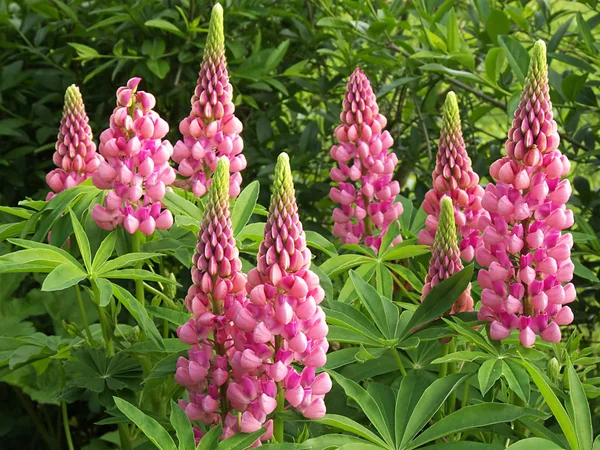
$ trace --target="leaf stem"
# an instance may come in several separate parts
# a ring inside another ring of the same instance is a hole
[[[143,280],[139,279],[135,279],[135,283],[136,297],[143,306],[145,304],[144,285]],[[142,237],[141,232],[137,231],[132,235],[132,253],[136,253],[140,252],[141,243]],[[141,261],[136,264],[135,269],[142,269],[144,263]]]
[[[282,412],[283,412],[285,404],[285,392],[281,381],[277,383],[277,406],[275,411],[275,415],[273,429],[273,435],[277,443],[284,444],[284,420],[277,415]],[[278,351],[282,346],[282,337],[279,335],[275,337],[275,355],[277,355]]]
[[[392,352],[395,360],[396,360],[398,367],[402,376],[407,376],[407,373],[405,369],[399,353],[399,350],[396,348],[392,348]]]
[[[90,345],[94,346],[95,344],[92,334],[89,327],[89,323],[86,315],[79,284],[75,284],[76,297],[84,325],[84,326]]]
[[[448,415],[455,411],[456,405],[456,390],[453,390],[450,394],[447,401],[447,409]],[[457,372],[456,362],[448,362],[448,374],[453,374]],[[453,337],[451,340],[448,345],[449,345],[449,354],[456,352],[456,343]]]
[[[62,418],[63,424],[67,445],[69,450],[74,450],[70,428],[69,422],[69,418],[67,409],[67,405],[65,401],[61,401]]]

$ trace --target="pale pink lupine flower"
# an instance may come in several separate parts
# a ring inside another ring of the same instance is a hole
[[[352,244],[363,243],[376,249],[380,246],[382,238],[391,222],[396,221],[403,211],[402,204],[394,201],[400,190],[399,183],[392,179],[397,162],[396,154],[389,151],[394,142],[388,131],[384,131],[387,121],[385,117],[379,113],[377,102],[369,81],[358,67],[350,77],[343,103],[343,110],[340,115],[342,123],[334,132],[340,144],[332,146],[330,155],[339,165],[331,169],[330,177],[338,186],[331,188],[330,198],[339,205],[333,212],[334,227],[333,231],[343,244]]]
[[[571,324],[574,315],[568,304],[576,299],[576,290],[571,282],[574,267],[569,255],[574,241],[571,234],[561,232],[574,224],[573,213],[564,206],[572,193],[568,179],[560,179],[570,171],[570,161],[558,151],[559,137],[550,99],[545,44],[539,40],[534,46],[531,62],[519,106],[516,111],[506,144],[506,156],[492,164],[489,172],[497,182],[489,184],[482,199],[482,205],[490,214],[490,218],[480,220],[483,245],[476,250],[477,263],[485,267],[478,273],[478,280],[483,289],[481,299],[483,305],[478,313],[480,320],[491,321],[490,334],[493,339],[505,339],[514,328],[520,330],[520,342],[528,348],[534,344],[537,335],[547,342],[559,342],[561,338],[560,326]]]

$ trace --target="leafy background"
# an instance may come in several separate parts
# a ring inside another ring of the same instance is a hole
[[[245,154],[249,164],[244,174],[245,184],[256,179],[261,185],[259,204],[267,205],[270,179],[278,152],[290,154],[302,217],[307,227],[330,237],[329,156],[347,77],[357,65],[365,69],[377,94],[380,109],[386,117],[400,163],[396,175],[405,196],[419,206],[430,182],[439,131],[441,106],[449,89],[458,94],[465,139],[476,170],[486,183],[489,164],[500,156],[529,60],[528,51],[537,38],[547,41],[552,102],[562,139],[561,148],[574,163],[570,176],[575,188],[570,207],[576,211],[576,281],[579,291],[575,322],[586,346],[596,343],[600,293],[598,274],[600,258],[599,146],[599,61],[600,7],[597,1],[503,1],[479,0],[355,1],[301,0],[277,1],[224,1],[227,55],[237,112],[244,125]],[[0,205],[16,205],[21,198],[43,199],[47,190],[43,177],[49,169],[66,87],[72,83],[80,85],[96,138],[107,127],[116,88],[133,75],[144,77],[142,88],[157,95],[157,111],[171,124],[170,141],[179,139],[178,122],[188,114],[213,2],[160,0],[120,1],[0,0]],[[0,291],[0,319],[5,329],[18,325],[20,334],[37,331],[67,335],[61,321],[77,318],[72,291],[40,295],[39,282],[20,275],[3,275]],[[16,403],[19,414],[2,407],[0,435],[17,437],[31,426],[33,401],[48,405],[57,394],[50,380],[59,362],[41,358],[48,367],[31,366],[10,378],[25,379],[26,393],[0,384],[0,399]],[[84,435],[100,433],[94,419],[102,408],[91,403],[76,416],[88,429],[77,428]],[[36,352],[57,351],[61,337],[51,337],[48,342],[31,342],[13,362],[29,358]],[[55,407],[50,405],[41,408],[41,414],[52,415]],[[115,383],[125,383],[115,372]]]

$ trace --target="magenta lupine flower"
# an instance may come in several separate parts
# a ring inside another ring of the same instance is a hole
[[[455,214],[455,219],[459,234],[462,238],[460,242],[461,257],[466,261],[471,261],[475,253],[475,249],[480,241],[478,225],[481,214],[488,215],[481,205],[483,189],[479,184],[479,177],[473,170],[471,166],[471,160],[468,156],[462,134],[458,105],[454,92],[449,92],[445,101],[442,119],[442,123],[435,168],[432,175],[433,188],[426,193],[423,208],[428,215],[426,222],[426,230],[422,230],[419,235],[419,244],[433,245],[440,209],[440,200],[445,196],[449,196],[454,204]]]
[[[46,176],[46,182],[53,191],[48,193],[46,200],[50,200],[55,194],[79,184],[93,174],[100,165],[100,158],[96,151],[96,146],[93,141],[92,131],[88,123],[89,119],[86,113],[81,93],[76,85],[71,85],[66,89],[63,115],[53,157],[53,161],[57,168],[49,172]]]
[[[537,335],[547,342],[559,342],[561,338],[560,326],[570,324],[573,319],[573,313],[567,304],[575,300],[576,292],[571,280],[574,268],[570,255],[573,240],[571,234],[561,232],[574,224],[573,213],[564,206],[572,193],[568,179],[560,180],[570,171],[570,162],[558,151],[559,137],[550,102],[545,44],[542,40],[535,43],[529,71],[506,143],[506,156],[491,165],[490,173],[497,183],[488,185],[481,203],[490,214],[490,218],[481,220],[483,245],[476,250],[476,260],[486,268],[479,271],[478,280],[483,289],[481,299],[483,305],[479,312],[479,319],[491,322],[490,334],[493,339],[506,339],[512,330],[520,329],[520,342],[527,347],[533,346]]]
[[[430,260],[429,272],[426,277],[422,293],[422,299],[424,299],[434,286],[463,269],[460,251],[457,241],[457,228],[455,222],[456,211],[453,205],[453,201],[450,197],[444,196],[441,201],[438,225],[435,234],[435,238],[432,247],[432,256]],[[451,314],[468,311],[472,311],[474,302],[471,296],[471,288],[470,285],[454,304],[451,310]]]
[[[253,337],[257,322],[248,309],[249,301],[246,296],[246,281],[231,225],[229,206],[229,159],[221,157],[218,162],[209,191],[205,214],[199,234],[196,252],[193,259],[192,274],[193,283],[185,299],[186,308],[195,316],[177,330],[181,341],[191,346],[187,358],[178,358],[175,380],[189,390],[189,401],[181,400],[180,405],[191,421],[197,421],[210,426],[223,423],[223,440],[237,432],[253,432],[264,426],[268,430],[260,439],[269,439],[272,434],[272,422],[267,416],[273,412],[277,404],[275,397],[277,390],[275,383],[265,374],[266,364],[273,356],[273,349],[268,339],[258,341]],[[197,429],[195,434],[198,441],[202,435]],[[241,418],[238,422],[238,412]]]
[[[284,389],[287,402],[308,418],[319,418],[325,414],[324,396],[331,388],[331,381],[327,373],[316,374],[316,369],[325,365],[328,346],[327,336],[328,328],[323,311],[319,305],[324,297],[324,292],[320,285],[318,276],[310,270],[311,254],[306,245],[306,238],[298,214],[291,171],[287,154],[281,153],[277,159],[273,191],[263,242],[260,247],[257,259],[257,267],[249,271],[247,287],[251,304],[248,308],[259,322],[253,332],[254,341],[267,343],[274,339],[276,352],[274,362],[267,367],[267,375]],[[300,374],[291,365],[292,361],[304,367]]]
[[[246,160],[243,154],[243,139],[239,136],[243,127],[241,122],[234,114],[235,107],[232,101],[232,90],[226,65],[223,26],[223,8],[217,3],[212,10],[207,41],[196,90],[191,100],[192,108],[189,116],[180,122],[179,129],[184,138],[175,144],[173,158],[179,165],[177,171],[183,179],[175,182],[182,187],[191,191],[198,197],[204,196],[208,188],[219,157],[226,156],[230,161],[231,178],[230,183],[230,195],[232,199],[239,195],[242,178],[240,173],[246,166]]]
[[[104,200],[104,206],[97,204],[93,207],[92,216],[100,228],[110,230],[121,224],[131,235],[139,229],[144,235],[151,235],[155,229],[169,229],[173,223],[173,215],[160,204],[167,188],[175,179],[175,171],[168,163],[173,150],[169,141],[163,140],[169,129],[168,124],[153,109],[156,102],[152,94],[136,90],[142,78],[131,78],[125,87],[120,87],[117,91],[117,105],[110,118],[110,127],[101,134],[99,151],[104,159],[92,178],[95,186],[101,189],[110,189]]]
[[[400,190],[398,182],[392,180],[397,161],[396,155],[389,151],[393,144],[393,139],[387,131],[383,131],[387,123],[386,118],[379,113],[377,102],[369,81],[361,69],[356,68],[349,80],[343,103],[343,110],[340,115],[342,123],[334,132],[340,144],[333,146],[330,152],[331,157],[338,162],[338,166],[331,169],[330,178],[339,184],[330,190],[330,198],[341,205],[333,211],[334,228],[333,233],[344,244],[363,243],[376,249],[380,246],[382,237],[390,223],[396,220],[403,212],[402,204],[393,202]]]

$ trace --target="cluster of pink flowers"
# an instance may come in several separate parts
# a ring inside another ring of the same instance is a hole
[[[46,200],[50,200],[54,195],[79,184],[92,175],[100,165],[100,158],[96,151],[96,146],[92,139],[92,131],[88,123],[89,119],[86,113],[81,93],[75,84],[66,89],[63,115],[53,157],[53,161],[57,168],[49,172],[46,176],[46,182],[54,192],[48,192]]]
[[[194,317],[178,329],[178,336],[185,343],[191,346],[187,359],[179,358],[175,379],[189,390],[189,402],[181,399],[180,404],[191,421],[199,421],[206,425],[223,424],[223,440],[239,431],[254,432],[265,426],[267,431],[260,439],[269,439],[272,434],[272,420],[267,420],[267,416],[275,410],[277,388],[274,382],[265,375],[265,364],[273,355],[273,349],[265,342],[256,341],[254,334],[257,322],[247,307],[250,303],[246,296],[246,277],[243,272],[231,225],[229,206],[229,159],[221,157],[218,162],[209,191],[209,197],[198,238],[197,250],[193,258],[192,277],[193,283],[186,297],[185,304]],[[241,414],[240,422],[234,410]],[[201,433],[197,429],[196,436],[201,438]]]
[[[120,87],[117,92],[117,105],[110,118],[110,127],[101,134],[99,151],[104,159],[92,177],[95,186],[101,189],[110,189],[105,199],[105,206],[98,204],[93,207],[92,216],[100,228],[110,230],[121,224],[131,235],[139,229],[143,234],[151,235],[155,229],[169,229],[173,223],[172,213],[162,207],[161,201],[165,194],[167,186],[175,180],[175,171],[168,163],[174,149],[168,140],[162,140],[169,130],[168,124],[153,109],[156,102],[153,95],[136,89],[142,78],[132,78],[125,87]]]
[[[570,324],[573,319],[573,313],[567,304],[575,300],[576,292],[571,280],[574,268],[570,255],[573,239],[569,233],[561,234],[575,222],[571,211],[564,207],[572,192],[568,179],[560,180],[570,171],[570,162],[558,151],[559,137],[550,102],[545,44],[539,40],[534,46],[530,67],[521,98],[505,145],[507,155],[490,166],[490,174],[498,182],[488,185],[482,200],[483,207],[490,213],[490,217],[480,219],[483,243],[476,251],[477,262],[484,267],[478,274],[478,280],[483,289],[479,319],[491,322],[490,335],[497,340],[506,339],[514,328],[520,330],[520,342],[527,347],[533,346],[537,335],[549,342],[559,342],[561,338],[560,326]]]
[[[321,418],[325,413],[324,395],[331,389],[331,381],[327,373],[316,374],[315,369],[325,365],[328,345],[326,337],[328,330],[324,313],[319,304],[324,298],[324,292],[320,285],[318,276],[310,270],[311,254],[306,245],[306,238],[298,214],[292,177],[288,156],[282,152],[277,162],[270,208],[264,236],[257,258],[257,266],[248,273],[247,289],[251,303],[250,310],[259,323],[254,332],[254,339],[260,342],[269,342],[274,339],[276,352],[274,363],[267,367],[267,373],[274,381],[281,382],[287,402],[308,418]],[[301,374],[291,365],[293,361],[305,366]]]
[[[455,221],[456,211],[451,198],[445,195],[440,202],[439,220],[436,228],[434,241],[432,245],[432,255],[428,273],[426,277],[422,293],[422,300],[426,297],[434,286],[463,269],[460,254],[459,246],[457,242],[457,230]],[[471,293],[470,284],[453,305],[450,313],[452,314],[461,312],[472,311],[474,302]]]
[[[178,172],[184,179],[177,182],[180,186],[193,192],[197,197],[203,196],[207,191],[219,157],[226,156],[230,161],[231,176],[229,193],[232,198],[239,196],[242,179],[240,172],[246,167],[246,160],[243,154],[243,140],[239,135],[242,130],[242,123],[234,114],[235,107],[232,101],[232,87],[230,83],[226,64],[223,29],[223,11],[220,5],[216,4],[212,11],[207,42],[196,89],[191,101],[192,107],[190,116],[181,121],[179,129],[184,138],[176,143],[172,159],[179,164]]]
[[[363,242],[367,245],[378,249],[389,224],[398,219],[403,212],[402,203],[395,203],[395,199],[400,190],[399,183],[392,178],[398,160],[395,154],[389,150],[393,144],[393,139],[387,131],[383,131],[387,123],[386,118],[379,113],[378,105],[369,81],[358,67],[350,77],[343,103],[343,110],[340,115],[342,123],[334,132],[340,144],[332,147],[330,154],[333,159],[338,162],[338,167],[332,168],[330,175],[332,180],[338,183],[338,187],[333,187],[330,192],[330,198],[341,206],[333,211],[334,235],[339,238],[343,244],[354,244]]]
[[[447,96],[444,106],[441,131],[435,168],[432,176],[433,188],[426,193],[423,208],[428,215],[426,222],[426,229],[421,231],[419,235],[419,244],[432,245],[434,241],[440,213],[440,201],[445,196],[450,197],[454,205],[455,219],[459,234],[462,238],[460,245],[461,257],[466,261],[472,260],[480,240],[479,231],[479,221],[481,216],[488,216],[487,212],[482,208],[481,201],[483,189],[479,184],[479,176],[472,170],[471,161],[467,153],[462,134],[458,105],[455,94],[451,91]]]
[[[275,188],[265,239],[258,257],[258,268],[251,271],[247,280],[243,273],[231,226],[229,207],[229,164],[227,158],[220,157],[210,186],[205,218],[202,223],[192,270],[193,283],[185,300],[188,309],[195,316],[177,330],[179,338],[191,347],[187,359],[179,358],[175,379],[189,390],[189,401],[179,401],[191,421],[199,421],[207,425],[223,424],[223,439],[237,432],[254,432],[265,426],[267,431],[254,445],[259,445],[261,440],[270,439],[273,433],[273,420],[269,418],[279,404],[277,398],[280,389],[286,389],[285,398],[307,417],[321,417],[325,414],[324,395],[331,389],[331,381],[326,373],[317,374],[315,369],[325,364],[327,347],[325,315],[318,304],[325,297],[317,276],[309,270],[310,256],[298,217],[288,160],[286,155],[278,160]],[[306,365],[301,374],[290,365],[294,361]]]

